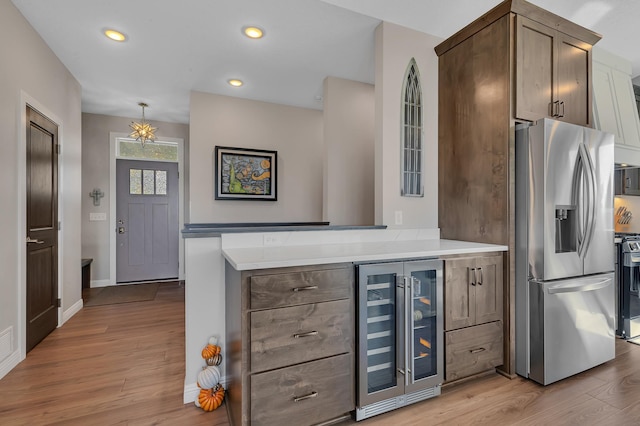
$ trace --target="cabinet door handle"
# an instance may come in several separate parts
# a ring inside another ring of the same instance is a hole
[[[296,397],[292,400],[295,402],[299,402],[308,399],[314,398],[318,396],[318,393],[314,391],[309,394],[303,396],[297,397]]]
[[[32,239],[28,236],[27,235],[26,241],[27,243],[38,244],[44,244],[44,241],[36,239]]]
[[[564,117],[565,110],[564,101],[562,101],[558,104],[562,107],[562,111],[560,114],[560,111],[558,117]]]
[[[318,286],[316,285],[312,286],[300,287],[297,287],[292,289],[293,292],[306,291],[310,290],[314,290],[318,289]]]
[[[630,184],[631,180],[630,177],[626,177],[625,180],[625,188],[627,188],[627,189],[631,187],[631,182]]]
[[[476,286],[476,281],[475,274],[476,268],[469,268],[469,282],[472,286]]]
[[[471,354],[475,354],[480,353],[486,350],[485,348],[481,347],[480,348],[472,349],[470,351]]]
[[[318,335],[318,331],[308,331],[310,332],[301,333],[297,333],[292,336],[297,339],[298,338],[308,337]]]
[[[398,368],[397,371],[401,373],[403,375],[405,375],[405,373],[404,369]]]
[[[477,283],[478,285],[482,285],[483,283],[483,274],[482,269],[481,267],[476,269],[476,273],[478,272],[480,273],[480,277],[478,280],[476,276]]]
[[[553,103],[552,101],[551,112],[551,116],[554,117],[559,117],[559,106],[560,102],[558,101],[554,101]]]

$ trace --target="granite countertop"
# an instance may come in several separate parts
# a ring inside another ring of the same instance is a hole
[[[350,262],[368,262],[433,257],[445,255],[480,253],[485,252],[508,251],[508,246],[441,239],[386,241],[308,245],[268,246],[241,248],[223,248],[222,253],[232,267],[239,271],[246,270]]]

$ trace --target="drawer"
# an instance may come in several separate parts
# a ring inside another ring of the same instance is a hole
[[[352,291],[354,279],[353,268],[343,268],[339,269],[315,270],[268,275],[252,276],[250,287],[250,309],[261,309],[320,302],[339,299],[346,299],[352,297]]]
[[[345,354],[276,370],[252,375],[250,380],[251,392],[251,425],[312,425],[329,420],[355,409],[353,385],[355,380],[352,374],[353,369],[351,354]]]
[[[445,381],[455,380],[488,370],[503,364],[503,329],[501,320],[493,322],[452,331],[445,332]]]
[[[251,371],[256,372],[277,368],[352,351],[353,333],[352,300],[339,300],[335,301],[250,312]]]

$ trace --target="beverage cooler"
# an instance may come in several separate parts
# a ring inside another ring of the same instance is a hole
[[[443,378],[443,303],[442,260],[421,260],[402,262],[357,265],[358,288],[358,396],[355,420],[360,420],[438,395]]]

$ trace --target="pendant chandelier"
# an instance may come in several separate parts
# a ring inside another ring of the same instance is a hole
[[[154,133],[157,129],[157,128],[150,126],[145,120],[144,109],[149,106],[145,103],[141,102],[137,104],[142,108],[142,119],[140,123],[136,122],[131,122],[130,127],[133,131],[131,132],[130,137],[140,141],[143,147],[147,141],[155,141],[156,137]]]

